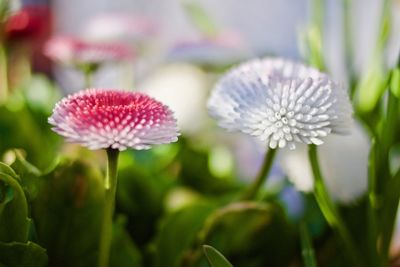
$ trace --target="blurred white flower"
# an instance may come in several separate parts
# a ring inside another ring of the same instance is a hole
[[[323,139],[331,133],[345,133],[351,121],[352,109],[346,91],[326,75],[313,68],[292,61],[276,58],[268,58],[261,60],[257,59],[240,65],[229,72],[217,83],[208,101],[208,106],[210,113],[218,122],[219,126],[230,131],[240,131],[257,137],[268,144],[270,148],[283,147],[287,146],[292,150],[296,147],[294,142],[319,145],[323,143]]]
[[[223,32],[213,36],[202,37],[191,39],[183,40],[177,43],[170,51],[167,57],[171,61],[181,61],[188,62],[199,65],[209,65],[213,66],[222,65],[229,65],[243,60],[250,57],[251,55],[250,51],[246,44],[239,34],[232,32]]]
[[[99,15],[90,20],[83,29],[82,34],[86,38],[93,41],[108,42],[122,41],[138,43],[142,43],[155,36],[158,30],[155,22],[149,18],[142,15],[137,15],[125,13],[108,13]]]
[[[368,157],[370,146],[369,139],[361,127],[355,123],[351,126],[351,134],[345,136],[331,135],[325,139],[324,145],[320,147],[318,155],[323,177],[329,192],[334,199],[340,202],[347,203],[355,200],[363,194],[367,189],[367,176]],[[283,150],[279,156],[282,169],[283,169],[298,190],[309,192],[313,190],[314,183],[312,172],[308,158],[307,145],[299,145],[295,151]]]
[[[178,122],[178,126],[182,132],[188,134],[195,133],[204,126],[207,119],[206,100],[208,85],[207,75],[197,67],[187,64],[171,64],[161,68],[147,78],[139,87],[141,90],[168,105],[173,110]]]

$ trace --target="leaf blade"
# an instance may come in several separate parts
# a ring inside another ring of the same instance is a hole
[[[203,251],[211,267],[233,267],[233,265],[217,250],[213,247],[208,245],[203,245]]]

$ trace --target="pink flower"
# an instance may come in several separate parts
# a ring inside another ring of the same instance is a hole
[[[102,43],[86,42],[76,38],[64,36],[57,36],[49,39],[44,48],[44,53],[52,60],[66,64],[100,64],[105,62],[127,60],[132,59],[134,55],[133,50],[128,46],[121,43]]]
[[[10,16],[5,23],[4,28],[5,34],[8,40],[26,39],[39,40],[47,36],[50,31],[52,22],[50,9],[45,5],[27,5]]]
[[[53,113],[48,122],[54,126],[52,129],[57,133],[66,138],[68,142],[78,143],[93,150],[105,148],[117,149],[121,151],[129,147],[137,150],[148,149],[155,144],[164,144],[177,141],[178,131],[176,121],[171,110],[166,106],[154,99],[144,94],[140,93],[120,90],[93,89],[89,89],[66,97],[56,104]]]

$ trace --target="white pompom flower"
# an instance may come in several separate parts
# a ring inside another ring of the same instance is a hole
[[[278,147],[282,148],[287,146],[291,149],[295,149],[296,142],[300,143],[320,145],[325,137],[331,133],[343,134],[347,132],[351,123],[352,108],[346,91],[337,83],[331,80],[329,76],[315,69],[293,61],[277,58],[266,58],[253,60],[242,64],[227,73],[217,84],[213,90],[208,102],[208,108],[210,113],[218,122],[221,127],[231,131],[238,131],[258,137],[262,141],[267,143],[270,148],[274,149]]]

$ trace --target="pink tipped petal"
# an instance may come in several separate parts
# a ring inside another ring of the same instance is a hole
[[[47,121],[55,127],[51,128],[57,133],[66,138],[68,142],[78,143],[92,150],[110,148],[117,149],[121,151],[128,148],[139,149],[149,149],[152,145],[159,144],[164,144],[177,141],[179,135],[176,122],[172,112],[169,108],[156,100],[144,94],[120,90],[93,89],[89,89],[66,97],[56,104],[52,115]]]

